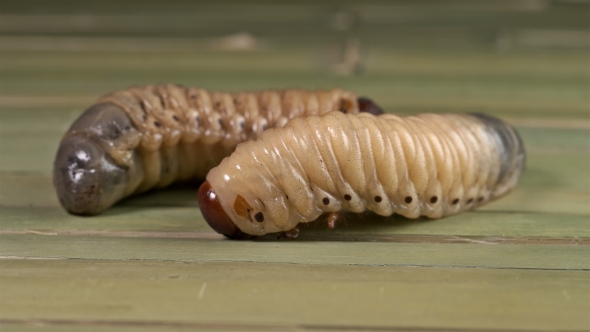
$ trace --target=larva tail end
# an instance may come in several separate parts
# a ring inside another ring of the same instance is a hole
[[[198,193],[198,201],[201,212],[208,224],[217,232],[231,239],[242,239],[249,238],[249,236],[241,231],[235,224],[223,209],[214,190],[208,181],[205,181],[200,187]]]
[[[499,147],[501,160],[500,165],[501,169],[498,181],[501,182],[505,181],[516,168],[519,174],[524,171],[526,162],[526,154],[523,141],[519,134],[514,127],[497,118],[487,114],[481,113],[471,113],[471,115],[477,118],[483,123],[485,124],[490,131],[496,134],[500,141]]]
[[[82,135],[74,135],[65,139],[60,146],[54,163],[53,182],[61,205],[70,213],[78,215],[92,215],[100,213],[116,202],[120,197],[128,180],[128,176],[126,170],[114,164],[99,145],[91,139]]]
[[[357,100],[359,107],[360,112],[369,113],[373,115],[379,115],[384,114],[384,112],[381,107],[374,102],[370,99],[366,97],[359,97]]]

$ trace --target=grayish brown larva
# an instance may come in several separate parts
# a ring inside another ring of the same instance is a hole
[[[238,143],[256,138],[267,128],[284,126],[291,118],[307,115],[323,114],[332,111],[340,111],[346,113],[357,113],[364,104],[365,111],[379,113],[380,109],[368,99],[357,98],[353,93],[336,89],[327,91],[320,90],[314,91],[292,90],[237,93],[210,92],[200,89],[171,85],[149,85],[119,91],[106,95],[84,112],[69,129],[62,140],[54,163],[54,185],[62,206],[72,214],[94,214],[99,213],[129,195],[167,186],[174,182],[196,178],[204,178],[209,170],[232,152]]]
[[[245,234],[258,235],[293,230],[298,224],[316,220],[322,213],[333,213],[344,209],[355,212],[361,212],[367,209],[384,216],[396,213],[409,218],[427,217],[440,218],[480,206],[507,193],[515,187],[525,165],[524,145],[514,128],[500,120],[484,114],[423,114],[416,116],[400,117],[389,114],[379,116],[363,113],[354,115],[333,112],[325,115],[294,119],[284,127],[265,131],[258,140],[241,144],[233,154],[210,171],[199,192],[199,201],[204,217],[215,230],[229,237],[239,237]]]

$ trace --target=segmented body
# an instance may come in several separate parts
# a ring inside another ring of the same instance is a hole
[[[174,182],[196,178],[204,178],[208,171],[233,151],[238,143],[257,138],[265,129],[285,125],[291,118],[337,111],[353,113],[359,112],[359,99],[352,93],[336,89],[328,91],[313,91],[293,90],[235,93],[209,92],[205,90],[175,85],[149,85],[115,92],[101,98],[83,114],[70,128],[62,140],[54,165],[54,183],[61,203],[69,212],[77,214],[93,214],[101,212],[124,197],[158,187],[165,187]]]
[[[401,117],[389,114],[378,116],[362,113],[354,115],[334,112],[326,115],[294,119],[284,127],[265,131],[258,140],[241,144],[233,154],[208,173],[207,180],[211,188],[201,196],[209,195],[219,201],[224,212],[243,233],[257,235],[292,230],[297,224],[316,220],[321,214],[344,210],[360,212],[368,209],[384,217],[395,213],[411,218],[422,216],[439,218],[477,207],[505,194],[514,188],[524,168],[525,156],[523,144],[513,127],[497,119],[483,114],[422,114],[417,116]],[[203,213],[213,227],[223,212]]]

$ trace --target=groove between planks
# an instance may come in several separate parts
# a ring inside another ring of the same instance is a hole
[[[469,331],[478,332],[503,332],[508,331],[505,329],[471,328],[436,328],[381,326],[325,325],[303,324],[251,324],[245,323],[203,322],[148,321],[101,320],[51,320],[45,319],[41,320],[37,319],[26,320],[12,319],[0,319],[0,327],[8,325],[19,326],[44,327],[75,327],[82,328],[87,327],[122,328],[164,328],[226,330],[267,331],[348,331],[391,332],[465,332]],[[510,331],[519,332],[538,331],[537,329],[510,329]],[[560,331],[576,332],[585,330],[576,330],[569,329]]]

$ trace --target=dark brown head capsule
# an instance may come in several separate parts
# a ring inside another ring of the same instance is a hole
[[[378,115],[384,114],[384,112],[381,107],[374,102],[370,99],[366,97],[358,97],[357,101],[359,105],[359,111],[369,113],[377,116]]]
[[[205,181],[200,187],[198,193],[198,201],[201,212],[204,218],[211,227],[217,232],[231,239],[242,239],[250,237],[239,229],[223,209],[215,192],[208,181]]]

